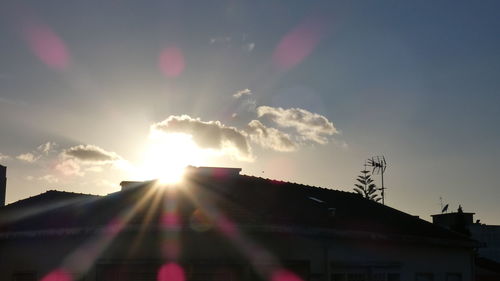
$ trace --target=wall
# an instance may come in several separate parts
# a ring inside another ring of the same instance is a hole
[[[405,244],[383,243],[379,241],[364,242],[359,240],[335,239],[324,237],[298,236],[290,234],[262,233],[252,235],[236,232],[222,236],[212,231],[202,232],[190,231],[146,234],[139,240],[137,233],[125,233],[115,237],[108,233],[94,237],[82,236],[73,236],[50,238],[34,238],[10,240],[0,240],[0,280],[12,280],[13,272],[30,271],[35,270],[39,278],[64,264],[73,267],[69,271],[77,275],[81,274],[85,264],[91,261],[85,281],[95,281],[99,276],[103,278],[105,272],[115,274],[113,268],[120,268],[120,264],[126,264],[121,269],[141,271],[142,281],[157,280],[154,271],[165,262],[166,256],[176,252],[178,263],[183,266],[189,280],[205,279],[203,274],[218,274],[220,280],[226,280],[220,276],[231,276],[230,280],[246,280],[271,278],[287,267],[305,280],[316,281],[327,281],[335,274],[350,271],[396,272],[400,274],[400,280],[415,280],[415,272],[433,272],[435,281],[445,281],[446,273],[462,273],[462,280],[472,280],[472,253],[465,249]],[[78,252],[76,263],[67,260]],[[107,246],[97,260],[92,257]]]
[[[495,261],[500,263],[500,226],[478,224],[474,224],[469,227],[471,234],[472,238],[481,242],[484,243],[478,250],[479,256],[487,258]]]

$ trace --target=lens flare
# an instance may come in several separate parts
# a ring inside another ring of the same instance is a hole
[[[307,20],[286,34],[281,40],[274,51],[272,58],[273,65],[281,70],[289,70],[300,63],[313,52],[313,51],[322,38],[324,26],[323,22],[319,20]]]
[[[166,77],[171,78],[175,78],[181,75],[185,68],[185,62],[183,53],[181,49],[177,47],[170,47],[164,49],[161,53],[159,59],[158,65],[160,69]]]
[[[157,276],[157,281],[185,281],[185,274],[184,270],[181,266],[176,263],[167,263],[169,264],[164,264],[159,270]]]
[[[303,281],[301,278],[294,273],[288,270],[284,269],[279,269],[275,271],[274,271],[271,277],[271,281]]]
[[[33,53],[44,63],[49,67],[56,70],[63,70],[67,68],[69,64],[69,53],[65,43],[49,26],[41,24],[36,25],[33,24],[27,25],[23,28],[23,34]]]
[[[43,277],[40,281],[71,281],[73,280],[70,274],[63,269],[57,269],[53,271],[52,271]]]

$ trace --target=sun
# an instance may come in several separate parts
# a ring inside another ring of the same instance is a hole
[[[171,184],[180,182],[183,177],[185,169],[188,165],[199,166],[203,165],[207,156],[204,150],[198,147],[190,135],[177,133],[170,133],[156,132],[151,134],[144,152],[144,156],[141,164],[137,170],[138,176],[142,180],[147,180],[156,179],[163,184]]]

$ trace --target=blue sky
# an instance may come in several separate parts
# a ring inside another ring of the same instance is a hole
[[[365,1],[101,1],[3,1],[0,7],[0,153],[0,163],[9,167],[8,203],[51,189],[103,194],[115,191],[119,182],[131,178],[130,167],[139,162],[150,142],[152,125],[169,120],[158,128],[172,132],[172,122],[177,122],[211,153],[199,164],[243,167],[243,173],[350,191],[366,158],[384,154],[390,163],[386,176],[388,205],[429,219],[429,215],[439,211],[439,196],[455,210],[460,203],[484,222],[498,224],[500,186],[497,180],[500,138],[499,123],[500,25],[497,1]],[[237,137],[252,149],[246,160],[237,144]],[[192,128],[193,124],[215,129],[202,136]],[[259,134],[258,125],[267,130],[267,135]],[[289,119],[294,114],[301,114],[301,119]]]

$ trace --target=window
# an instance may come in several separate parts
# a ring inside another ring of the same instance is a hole
[[[242,270],[240,266],[232,265],[217,265],[213,264],[211,265],[191,264],[186,267],[186,279],[193,281],[212,281],[216,280],[221,281],[233,281],[241,279]]]
[[[367,280],[374,281],[400,281],[400,273],[390,273],[379,270],[374,272],[367,269],[361,269],[355,270],[351,269],[346,269],[346,272],[336,272],[331,275],[331,281],[363,281]]]
[[[446,277],[446,281],[462,281],[462,277],[461,273],[447,273]]]
[[[416,273],[416,277],[415,280],[418,281],[434,281],[434,275],[431,273]]]
[[[366,281],[366,274],[362,273],[351,273],[347,274],[347,281]]]
[[[388,273],[387,276],[387,281],[400,281],[400,274],[398,273]]]
[[[336,273],[332,275],[332,281],[346,281],[345,276],[345,274],[340,273]]]
[[[21,272],[17,272],[13,274],[13,281],[37,281],[36,276],[36,272],[34,271],[25,271]]]

